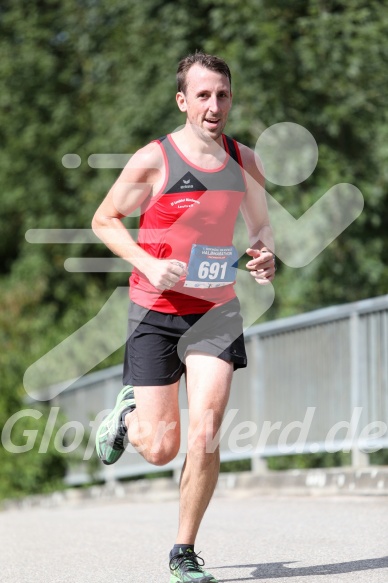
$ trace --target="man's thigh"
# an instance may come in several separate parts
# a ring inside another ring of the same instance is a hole
[[[134,389],[137,415],[140,421],[146,420],[150,422],[154,425],[163,420],[168,423],[174,421],[179,422],[179,404],[178,399],[179,381],[172,384],[159,386],[135,386]]]
[[[189,408],[190,424],[192,429],[207,420],[212,428],[213,435],[217,432],[221,425],[223,417],[229,398],[234,366],[232,361],[226,361],[206,353],[191,351],[186,355],[186,379]]]
[[[180,443],[180,415],[178,399],[179,382],[170,385],[160,386],[140,386],[134,387],[136,406],[134,413],[129,414],[135,416],[128,430],[129,441],[134,444],[139,451],[146,455],[149,462],[161,465],[174,458],[179,451]],[[154,454],[159,456],[152,461],[149,456]]]

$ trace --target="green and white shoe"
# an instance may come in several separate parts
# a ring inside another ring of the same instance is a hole
[[[110,465],[115,463],[121,456],[125,450],[124,441],[127,431],[124,421],[125,414],[135,408],[134,390],[132,386],[126,385],[120,392],[117,398],[115,407],[102,422],[97,431],[96,438],[96,449],[98,456],[105,465]]]
[[[218,583],[214,576],[202,568],[205,564],[204,560],[191,549],[186,549],[183,553],[182,549],[177,555],[171,556],[170,552],[170,561],[169,565],[171,574],[170,583]]]

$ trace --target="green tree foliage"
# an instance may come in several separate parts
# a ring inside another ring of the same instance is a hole
[[[30,244],[24,236],[29,229],[89,229],[94,211],[119,171],[95,169],[87,165],[90,153],[132,153],[148,141],[176,128],[183,121],[174,103],[174,72],[179,58],[197,49],[218,53],[229,62],[233,75],[234,106],[227,131],[253,148],[262,130],[276,122],[291,121],[305,126],[318,141],[320,158],[316,171],[306,182],[295,187],[281,187],[268,183],[268,191],[297,218],[335,183],[348,181],[361,188],[366,204],[361,217],[310,265],[298,271],[281,264],[275,286],[277,298],[269,316],[285,315],[339,302],[345,302],[386,293],[388,280],[387,170],[386,165],[388,129],[385,97],[388,93],[387,60],[388,6],[375,0],[298,0],[292,3],[281,0],[177,0],[32,0],[3,0],[0,9],[0,176],[1,190],[0,239],[1,365],[0,424],[21,407],[24,397],[23,374],[27,367],[96,314],[117,285],[126,285],[127,273],[69,273],[63,268],[66,257],[110,257],[110,253],[100,244]],[[31,476],[35,471],[35,484],[63,470],[60,459],[30,454],[20,464],[20,488],[36,491]],[[64,168],[61,157],[70,152],[80,155],[82,163],[77,169]],[[13,472],[0,453],[3,477]],[[120,362],[121,350],[100,366]],[[12,489],[12,481],[4,477],[8,490]]]

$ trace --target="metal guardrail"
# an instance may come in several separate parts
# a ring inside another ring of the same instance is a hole
[[[352,452],[352,466],[357,467],[367,465],[369,451],[388,447],[388,295],[354,303],[327,308],[254,326],[245,334],[249,363],[248,368],[237,371],[234,376],[229,407],[225,415],[221,437],[221,461],[251,458],[255,469],[261,469],[265,457],[286,454],[343,450]],[[121,387],[121,365],[85,376],[52,400],[51,405],[60,407],[70,421],[81,423],[91,430],[89,444],[84,453],[85,461],[72,468],[67,477],[68,484],[78,484],[91,480],[87,470],[93,445],[93,436],[104,411],[110,410]],[[160,467],[151,466],[130,447],[115,465],[98,469],[96,478],[110,480],[160,471]],[[176,470],[181,467],[186,449],[185,436],[188,422],[186,392],[181,386],[180,401],[182,420],[182,446],[177,458],[164,468]]]

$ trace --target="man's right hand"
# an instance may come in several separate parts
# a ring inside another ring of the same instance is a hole
[[[160,291],[164,291],[168,289],[172,289],[180,279],[183,276],[187,273],[187,267],[186,263],[174,259],[168,260],[158,259],[154,259],[147,268],[142,271],[153,286]]]

